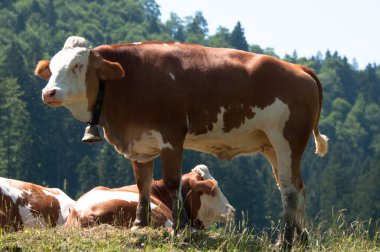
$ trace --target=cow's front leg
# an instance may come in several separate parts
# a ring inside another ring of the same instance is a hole
[[[132,164],[136,183],[139,190],[139,201],[137,207],[136,214],[136,218],[133,224],[133,230],[138,229],[136,228],[147,226],[150,222],[151,213],[150,204],[150,193],[151,185],[153,174],[153,160],[146,163],[140,163],[132,160]]]
[[[190,223],[188,216],[184,207],[183,201],[181,193],[182,169],[182,161],[183,147],[181,146],[170,148],[166,148],[161,151],[161,155],[163,174],[163,179],[164,183],[170,194],[172,201],[172,207],[173,227],[175,230],[182,229],[188,224]]]

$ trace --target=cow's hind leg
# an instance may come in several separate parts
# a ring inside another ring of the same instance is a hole
[[[289,143],[280,131],[267,132],[268,138],[274,149],[268,148],[264,149],[261,152],[268,160],[271,164],[273,169],[277,184],[281,193],[281,196],[284,213],[283,227],[280,232],[280,236],[277,245],[283,250],[289,250],[291,249],[295,231],[300,233],[303,229],[304,203],[304,191],[299,169],[299,160],[294,159],[294,155],[292,155],[292,150]]]
[[[153,176],[153,160],[146,163],[141,163],[134,161],[132,163],[134,174],[137,186],[139,190],[139,200],[136,212],[136,218],[133,224],[132,230],[142,227],[147,226],[150,222],[151,213],[150,204],[150,192],[151,184]]]

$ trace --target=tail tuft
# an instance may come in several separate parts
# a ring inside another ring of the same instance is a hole
[[[318,156],[323,157],[328,151],[328,142],[329,138],[325,135],[319,134],[319,133],[316,135],[314,135],[315,140],[316,150],[315,152]]]

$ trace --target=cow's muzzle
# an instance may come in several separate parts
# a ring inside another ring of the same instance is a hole
[[[63,103],[62,102],[61,100],[57,98],[57,89],[48,89],[50,90],[43,91],[42,94],[42,99],[45,104],[49,105],[54,107],[59,106]]]

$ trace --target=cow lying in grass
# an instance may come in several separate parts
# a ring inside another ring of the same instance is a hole
[[[105,223],[113,225],[130,227],[133,223],[136,217],[136,210],[139,200],[139,193],[136,185],[132,185],[114,189],[103,187],[96,187],[78,199],[67,220],[64,227],[84,227],[93,226],[97,224]],[[214,221],[226,222],[233,219],[235,211],[221,191],[216,180],[211,175],[206,165],[198,165],[189,173],[182,175],[182,195],[184,202],[184,209],[190,218],[191,226],[198,229],[203,229],[208,228]],[[151,223],[156,227],[166,227],[171,228],[173,224],[171,206],[171,200],[170,195],[162,180],[152,182],[150,206],[152,217]]]
[[[69,209],[74,206],[75,202],[60,189],[43,187],[38,185],[17,180],[2,178],[0,176],[0,225],[3,230],[16,231],[21,229],[25,226],[32,227],[41,227],[62,225],[64,224],[69,213]]]

